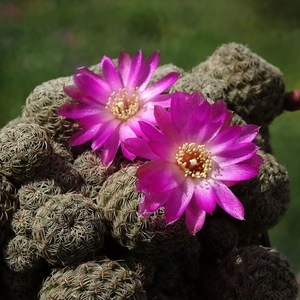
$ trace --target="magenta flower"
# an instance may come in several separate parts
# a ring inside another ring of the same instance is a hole
[[[101,158],[104,165],[109,165],[113,160],[120,145],[124,156],[129,159],[134,159],[135,156],[123,147],[123,141],[128,138],[136,137],[142,134],[138,121],[144,121],[155,124],[154,111],[154,104],[159,104],[165,107],[170,105],[171,94],[161,94],[171,86],[177,79],[179,74],[174,72],[167,75],[149,87],[148,84],[159,63],[160,56],[158,52],[154,52],[143,62],[142,52],[138,51],[132,59],[126,51],[121,51],[118,60],[118,69],[111,59],[105,56],[102,58],[100,65],[104,78],[84,67],[78,69],[76,74],[73,79],[76,85],[66,86],[64,88],[65,93],[80,103],[64,104],[58,109],[58,113],[68,118],[79,119],[78,124],[82,125],[83,129],[75,133],[70,140],[70,145],[75,146],[86,142],[92,140],[91,148],[95,151],[102,148]]]
[[[146,122],[139,122],[146,139],[132,138],[125,141],[125,147],[131,152],[138,156],[151,160],[140,167],[136,174],[138,178],[137,189],[145,194],[140,204],[140,212],[142,216],[148,215],[165,205],[164,213],[168,224],[174,222],[185,212],[186,223],[190,232],[194,234],[201,229],[204,223],[206,212],[211,213],[215,210],[217,204],[233,217],[242,220],[244,216],[244,209],[241,203],[228,187],[242,180],[247,180],[259,174],[258,168],[262,162],[262,158],[257,154],[258,148],[252,141],[256,136],[259,128],[255,125],[235,126],[230,126],[232,114],[222,100],[210,105],[201,93],[188,94],[177,91],[172,97],[170,113],[160,106],[155,106],[154,116],[160,129]]]

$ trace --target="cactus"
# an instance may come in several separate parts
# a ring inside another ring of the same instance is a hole
[[[102,257],[95,261],[91,261],[75,266],[70,266],[60,269],[54,269],[52,273],[43,284],[40,293],[40,300],[44,300],[51,299],[55,300],[66,299],[72,299],[76,300],[83,299],[91,299],[140,300],[147,299],[140,279],[138,275],[132,271],[123,263],[111,260],[105,257]]]
[[[104,240],[104,227],[101,218],[101,214],[95,205],[88,199],[79,194],[61,194],[54,196],[38,209],[36,213],[35,219],[32,225],[32,233],[33,239],[36,243],[39,254],[52,264],[68,265],[77,262],[81,262],[89,256],[95,253],[103,246]]]
[[[245,207],[245,221],[236,220],[218,207],[211,215],[207,215],[204,227],[194,236],[187,230],[184,215],[175,222],[167,225],[163,207],[142,218],[139,213],[139,204],[144,195],[136,189],[136,172],[146,161],[138,157],[131,161],[118,152],[111,165],[104,166],[100,158],[101,150],[91,151],[89,142],[79,146],[70,146],[67,141],[80,127],[75,120],[63,117],[56,112],[59,106],[76,101],[64,94],[63,87],[72,83],[72,77],[63,77],[51,80],[36,87],[26,100],[21,117],[9,122],[0,132],[0,245],[2,252],[0,263],[0,292],[7,300],[115,299],[184,300],[207,299],[258,299],[295,300],[297,296],[297,286],[295,276],[285,258],[273,249],[266,247],[262,237],[266,235],[266,231],[275,226],[285,214],[289,203],[289,181],[287,171],[272,154],[268,125],[283,111],[285,94],[283,76],[280,71],[243,45],[232,43],[220,46],[207,60],[186,72],[171,63],[157,68],[149,84],[157,81],[170,72],[179,72],[180,76],[177,82],[164,93],[182,91],[190,93],[198,90],[212,103],[224,99],[233,112],[232,125],[244,126],[249,123],[261,125],[260,132],[254,141],[261,149],[259,153],[264,159],[257,177],[238,183],[230,188]],[[89,68],[102,76],[97,65]]]

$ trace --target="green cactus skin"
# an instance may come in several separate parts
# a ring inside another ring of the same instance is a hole
[[[32,235],[38,249],[39,254],[52,264],[68,265],[86,260],[103,246],[105,229],[101,219],[101,215],[97,206],[92,203],[90,199],[86,198],[79,194],[70,194],[60,194],[54,196],[38,209],[32,227]]]
[[[43,284],[40,293],[40,300],[58,300],[67,299],[74,300],[91,299],[107,300],[111,299],[118,300],[146,300],[147,298],[146,294],[143,289],[139,276],[128,268],[125,264],[119,261],[114,261],[102,256],[96,261],[91,261],[75,266],[68,266],[61,269],[54,269],[50,275]]]
[[[237,113],[248,123],[253,123],[259,125],[270,124],[271,121],[282,112],[282,109],[285,87],[283,76],[279,69],[268,63],[262,58],[243,45],[235,43],[229,43],[221,46],[204,62],[193,68],[192,72],[202,75],[206,75],[216,79],[224,85],[223,89],[228,107]]]

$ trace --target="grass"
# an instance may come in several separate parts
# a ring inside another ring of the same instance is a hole
[[[294,13],[300,6],[293,1],[284,2],[280,0],[275,3],[270,0],[263,1],[213,0],[189,0],[185,1],[175,0],[127,0],[88,0],[84,1],[74,0],[39,0],[7,1],[3,0],[0,5],[0,127],[21,114],[21,108],[24,104],[27,96],[34,87],[44,81],[73,74],[77,66],[88,66],[99,62],[103,54],[114,58],[122,48],[132,53],[141,48],[146,55],[155,50],[161,51],[161,64],[172,63],[187,70],[205,60],[220,44],[234,41],[248,45],[253,51],[281,69],[285,76],[287,90],[300,88],[299,24],[298,16]],[[272,142],[275,155],[281,163],[287,166],[291,178],[292,200],[290,208],[285,218],[270,232],[272,244],[285,254],[295,270],[300,271],[300,261],[298,255],[300,248],[300,240],[298,235],[300,224],[297,219],[300,212],[299,160],[297,160],[300,144],[299,113],[284,113],[271,124]]]

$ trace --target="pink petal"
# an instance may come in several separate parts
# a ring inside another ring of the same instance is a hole
[[[154,109],[153,105],[145,104],[136,115],[129,120],[131,125],[132,123],[131,121],[138,124],[139,128],[139,131],[141,131],[140,126],[138,123],[138,121],[144,121],[150,123],[154,125],[156,124],[156,121],[154,115]]]
[[[142,90],[146,89],[146,88],[148,84],[158,65],[160,59],[160,55],[159,52],[155,51],[150,54],[146,60],[143,66],[142,75],[141,73],[140,79],[138,83],[139,89]]]
[[[206,212],[200,208],[193,197],[190,202],[186,209],[185,215],[186,223],[187,227],[191,234],[195,235],[203,226],[206,218]]]
[[[164,164],[164,162],[158,161],[150,161],[143,164],[143,165],[139,167],[135,175],[136,177],[140,178],[144,176],[147,173],[155,169],[156,169]]]
[[[153,106],[154,105],[159,105],[165,108],[169,108],[171,104],[172,94],[162,94],[155,96],[156,97],[150,99],[148,102],[148,103],[151,102]]]
[[[170,196],[173,194],[170,192],[165,192],[167,193],[151,194],[146,194],[140,202],[139,207],[139,211],[141,215],[142,216],[146,216],[151,214],[164,205],[170,198]]]
[[[161,106],[156,105],[154,108],[154,113],[157,123],[158,127],[160,128],[161,132],[166,134],[173,138],[175,137],[174,134],[175,134],[173,129],[171,117],[171,114],[168,112]]]
[[[129,77],[128,78],[127,88],[134,88],[139,87],[138,84],[142,69],[143,64],[143,60],[142,51],[140,50],[138,51],[137,51],[132,59]]]
[[[112,114],[106,113],[106,110],[101,109],[100,111],[100,108],[98,113],[94,115],[90,115],[82,118],[78,121],[78,124],[83,125],[93,125],[108,122],[114,122],[115,120],[114,116]]]
[[[246,164],[233,164],[235,165],[230,165],[222,167],[214,171],[212,175],[212,178],[219,180],[226,181],[237,181],[246,180],[254,177],[258,175],[259,171],[257,167],[255,166],[250,165]]]
[[[102,68],[103,75],[110,87],[112,91],[118,91],[121,87],[122,89],[123,85],[120,78],[115,66],[113,62],[109,57],[105,56],[104,56],[101,61],[101,70]]]
[[[99,111],[99,105],[95,106],[96,105],[91,105],[79,103],[72,103],[70,104],[64,104],[57,109],[58,113],[68,118],[77,119],[79,119],[90,115],[97,114]]]
[[[125,146],[123,142],[127,139],[131,138],[135,138],[137,137],[135,133],[132,131],[130,127],[126,126],[120,125],[120,135],[121,149],[123,154],[127,159],[132,160],[136,157],[136,155],[129,151]]]
[[[188,120],[187,132],[184,134],[180,128],[179,129],[179,133],[180,131],[183,136],[188,135],[195,142],[199,144],[202,144],[207,139],[207,135],[211,136],[213,132],[210,125],[211,125],[210,119],[211,113],[211,106],[208,102],[204,102],[199,106],[193,109],[193,111],[191,111],[187,112]]]
[[[211,181],[214,190],[218,197],[217,201],[221,208],[223,209],[229,214],[235,218],[242,220],[244,219],[244,209],[242,204],[238,199],[227,186],[222,183],[215,180],[216,181]]]
[[[107,102],[108,97],[110,96],[110,92],[108,88],[102,84],[100,84],[97,82],[91,77],[85,74],[79,74],[75,75],[73,80],[78,87],[80,89],[85,93],[89,95],[95,99],[96,100],[105,105]]]
[[[239,126],[232,126],[227,128],[221,132],[211,140],[208,144],[210,146],[208,146],[213,155],[216,155],[221,152],[225,149],[229,147],[236,142],[236,141],[239,137],[242,130],[243,129]]]
[[[119,128],[117,127],[106,141],[103,146],[103,148],[101,154],[101,160],[104,166],[106,166],[106,167],[110,165],[115,157],[120,144],[119,135]]]
[[[236,143],[240,143],[249,142],[253,141],[257,135],[259,130],[259,126],[251,124],[247,125],[241,126],[242,131],[241,132],[239,139],[237,139]]]
[[[178,166],[170,163],[165,163],[155,169],[154,169],[143,175],[137,183],[137,189],[145,193],[162,193],[177,187],[185,180],[184,174],[181,171]]]
[[[165,208],[164,212],[167,224],[170,224],[174,222],[181,217],[184,212],[189,204],[193,194],[193,187],[188,184],[183,183],[181,186],[172,190],[173,196],[172,194],[172,199],[169,199],[165,206]]]
[[[124,87],[128,85],[128,81],[130,70],[131,65],[131,61],[132,61],[130,56],[129,53],[123,50],[123,51],[120,52],[118,59],[118,67],[119,71],[123,84]]]
[[[82,67],[77,69],[78,74],[84,74],[91,78],[92,79],[105,90],[106,90],[107,93],[110,94],[111,90],[108,84],[102,77],[85,67]]]
[[[213,161],[214,160],[221,166],[229,165],[239,163],[244,161],[250,158],[254,155],[255,155],[259,148],[253,143],[243,143],[241,144],[237,144],[231,145],[229,149],[226,149],[221,152],[217,155],[213,157]]]
[[[243,164],[247,164],[252,165],[258,167],[259,167],[263,164],[264,160],[263,157],[258,154],[256,154],[252,157],[251,157],[248,159],[244,161],[243,160]]]
[[[167,90],[167,89],[175,83],[179,76],[179,73],[173,72],[171,72],[153,84],[145,90],[146,91],[141,92],[142,97],[146,99],[151,99]]]
[[[86,104],[98,104],[99,102],[85,93],[81,90],[75,85],[69,85],[63,87],[64,92],[71,98]]]
[[[156,155],[160,157],[160,161],[161,160],[168,162],[175,162],[175,158],[176,154],[178,151],[178,147],[171,147],[173,146],[170,141],[169,141],[166,139],[165,143],[162,144],[162,143],[152,140],[148,142],[148,144],[151,149]]]
[[[194,197],[196,201],[196,202],[201,209],[202,210],[206,212],[211,213],[215,210],[217,201],[217,197],[214,190],[211,186],[210,184],[205,181],[203,181],[199,184],[195,184],[194,189]]]
[[[137,156],[143,157],[143,158],[151,160],[160,160],[160,157],[153,153],[152,149],[149,146],[147,141],[143,139],[137,138],[131,138],[123,141],[123,146],[130,152]]]
[[[96,135],[94,136],[92,144],[92,150],[95,151],[102,147],[107,140],[110,139],[111,136],[118,126],[118,122],[104,122],[106,123],[102,123]]]
[[[97,133],[100,127],[100,125],[96,125],[94,126],[88,126],[84,128],[72,135],[69,141],[69,144],[72,146],[79,145],[84,143],[92,139]]]
[[[140,121],[139,123],[142,131],[149,140],[154,140],[159,142],[164,143],[165,137],[156,127],[151,124],[150,124],[146,122]]]

